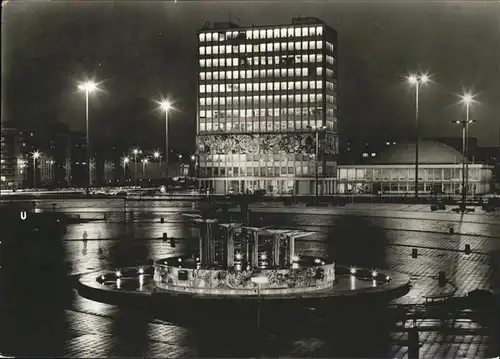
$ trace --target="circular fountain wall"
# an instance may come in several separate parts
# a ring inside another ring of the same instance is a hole
[[[263,296],[270,295],[282,295],[304,293],[332,288],[335,281],[335,263],[328,264],[318,259],[313,260],[314,265],[307,265],[304,261],[296,264],[291,268],[253,268],[245,267],[241,269],[242,265],[237,265],[233,268],[203,268],[192,259],[179,257],[156,261],[154,265],[154,282],[157,287],[168,291],[209,295],[234,295],[243,296],[248,295],[253,296],[259,294]]]

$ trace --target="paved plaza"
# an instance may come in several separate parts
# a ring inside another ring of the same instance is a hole
[[[303,252],[323,250],[333,239],[329,237],[329,228],[336,226],[341,216],[360,216],[369,226],[378,227],[385,237],[382,250],[384,266],[408,275],[412,278],[412,287],[408,294],[396,300],[394,304],[422,304],[429,297],[445,293],[460,297],[475,289],[500,290],[500,217],[498,213],[485,213],[478,209],[473,213],[462,215],[447,211],[432,212],[425,205],[349,204],[342,208],[325,207],[285,206],[269,203],[251,205],[251,211],[272,221],[273,215],[294,216],[293,225],[317,231],[317,236],[309,242],[305,241],[298,244],[298,250]],[[69,226],[64,238],[64,244],[73,275],[77,275],[102,270],[114,270],[110,257],[117,244],[126,241],[144,244],[148,249],[147,256],[153,258],[167,257],[180,252],[189,245],[182,242],[182,238],[194,238],[198,234],[181,214],[198,210],[192,202],[175,203],[146,201],[129,201],[124,205],[123,200],[96,200],[92,201],[57,201],[56,211],[78,214],[93,221]],[[75,294],[75,299],[65,310],[69,338],[65,342],[63,355],[75,357],[121,356],[171,357],[192,357],[202,355],[199,351],[199,334],[181,326],[156,318],[128,318],[120,308],[86,299]],[[421,358],[484,358],[495,355],[495,337],[479,323],[467,318],[450,320],[418,319],[417,324],[420,331]],[[299,357],[329,357],[329,339],[319,336],[293,336],[281,335],[280,339],[280,356]],[[407,334],[404,329],[412,324],[408,322],[400,324],[391,334],[388,356],[396,358],[406,358],[408,350]],[[130,321],[131,334],[117,333],[116,320]],[[179,240],[179,244],[174,249],[160,239],[165,231]],[[41,211],[53,210],[52,201],[38,200],[36,208]],[[449,282],[444,286],[439,286],[437,276],[440,271],[444,271]],[[361,247],[367,245],[371,249],[369,235],[364,238],[353,238]],[[134,334],[143,343],[135,347],[130,341]],[[271,336],[263,339],[270,347],[278,339]],[[419,256],[412,259],[411,252],[416,247]],[[464,253],[466,244],[470,245],[471,254]],[[82,242],[83,233],[87,233],[88,241]],[[123,343],[123,335],[128,338],[128,346]],[[349,241],[349,238],[340,238],[335,241]],[[160,223],[159,217],[165,217],[165,223]],[[98,216],[107,212],[106,218]],[[129,219],[127,225],[123,223],[125,218]],[[454,233],[450,233],[449,228],[454,227]],[[274,356],[275,352],[262,355]]]

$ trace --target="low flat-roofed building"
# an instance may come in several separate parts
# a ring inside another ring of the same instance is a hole
[[[354,165],[339,165],[337,177],[337,192],[341,194],[413,194],[415,190],[415,142],[402,142],[392,146],[385,151],[377,155],[372,164]],[[419,193],[423,195],[428,194],[439,193],[452,195],[461,193],[462,181],[462,154],[448,145],[435,141],[419,141]],[[468,193],[472,195],[488,193],[493,190],[493,176],[494,166],[469,162],[468,169]]]

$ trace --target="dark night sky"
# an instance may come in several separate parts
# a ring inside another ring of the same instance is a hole
[[[91,136],[114,143],[120,141],[128,146],[137,143],[145,147],[161,147],[163,143],[163,118],[151,100],[167,94],[177,102],[178,111],[173,114],[170,124],[172,147],[181,150],[194,148],[196,65],[196,32],[207,21],[227,21],[231,12],[233,21],[240,20],[241,25],[290,23],[293,16],[317,16],[339,32],[339,117],[342,140],[375,136],[383,138],[413,136],[414,93],[404,82],[403,76],[415,69],[429,70],[435,82],[421,92],[422,136],[460,136],[460,129],[448,122],[465,113],[454,94],[472,86],[479,102],[473,109],[472,115],[478,121],[471,129],[471,135],[479,138],[480,146],[497,145],[500,119],[500,1],[482,2],[359,2],[243,1],[113,2],[80,1],[66,2],[9,2],[2,7],[2,119],[19,123],[44,123],[61,119],[77,131],[84,128],[84,97],[74,89],[84,74],[104,81],[102,86],[106,91],[91,100]]]

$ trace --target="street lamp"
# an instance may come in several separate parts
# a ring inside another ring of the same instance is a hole
[[[36,161],[40,156],[41,158],[41,153],[37,150],[35,151],[34,151],[32,155],[33,159],[33,184],[34,190],[36,187]]]
[[[142,164],[142,177],[145,178],[145,169],[149,161],[147,158],[145,158],[141,160]]]
[[[407,77],[408,84],[415,85],[415,119],[416,133],[415,156],[415,197],[418,198],[418,191],[419,193],[418,184],[418,178],[419,156],[419,141],[420,133],[419,135],[420,130],[419,121],[419,90],[421,84],[426,84],[429,80],[428,75],[424,74],[416,75],[418,74],[413,74]]]
[[[322,131],[326,130],[326,126],[316,127],[312,126],[308,126],[306,127],[314,131],[315,131],[315,201],[316,205],[318,202],[318,198],[319,178],[318,168],[319,158],[319,132]],[[325,169],[322,170],[325,171]]]
[[[91,171],[90,157],[91,157],[90,153],[89,142],[89,94],[97,90],[97,84],[92,81],[86,81],[78,85],[78,90],[85,92],[86,119],[86,144],[88,167],[88,188],[92,187],[91,186],[91,180],[92,176]]]
[[[137,185],[137,155],[141,152],[138,148],[134,148],[132,151],[132,152],[134,156],[134,185]]]
[[[466,205],[468,186],[468,146],[468,132],[469,124],[475,122],[475,120],[470,120],[470,106],[474,100],[474,96],[470,93],[466,93],[461,96],[461,101],[466,107],[466,116],[465,120],[461,121],[451,121],[458,124],[462,125],[462,154],[463,158],[462,163],[462,208],[461,207],[462,212],[465,211]]]
[[[169,158],[168,153],[169,155],[168,148],[168,120],[169,112],[172,108],[170,101],[166,100],[161,100],[163,101],[159,102],[160,106],[165,112],[165,157],[166,175],[167,179],[168,177],[168,166]]]
[[[123,162],[124,176],[124,180],[126,180],[126,174],[127,164],[129,163],[130,159],[128,157],[124,157],[122,161]]]

